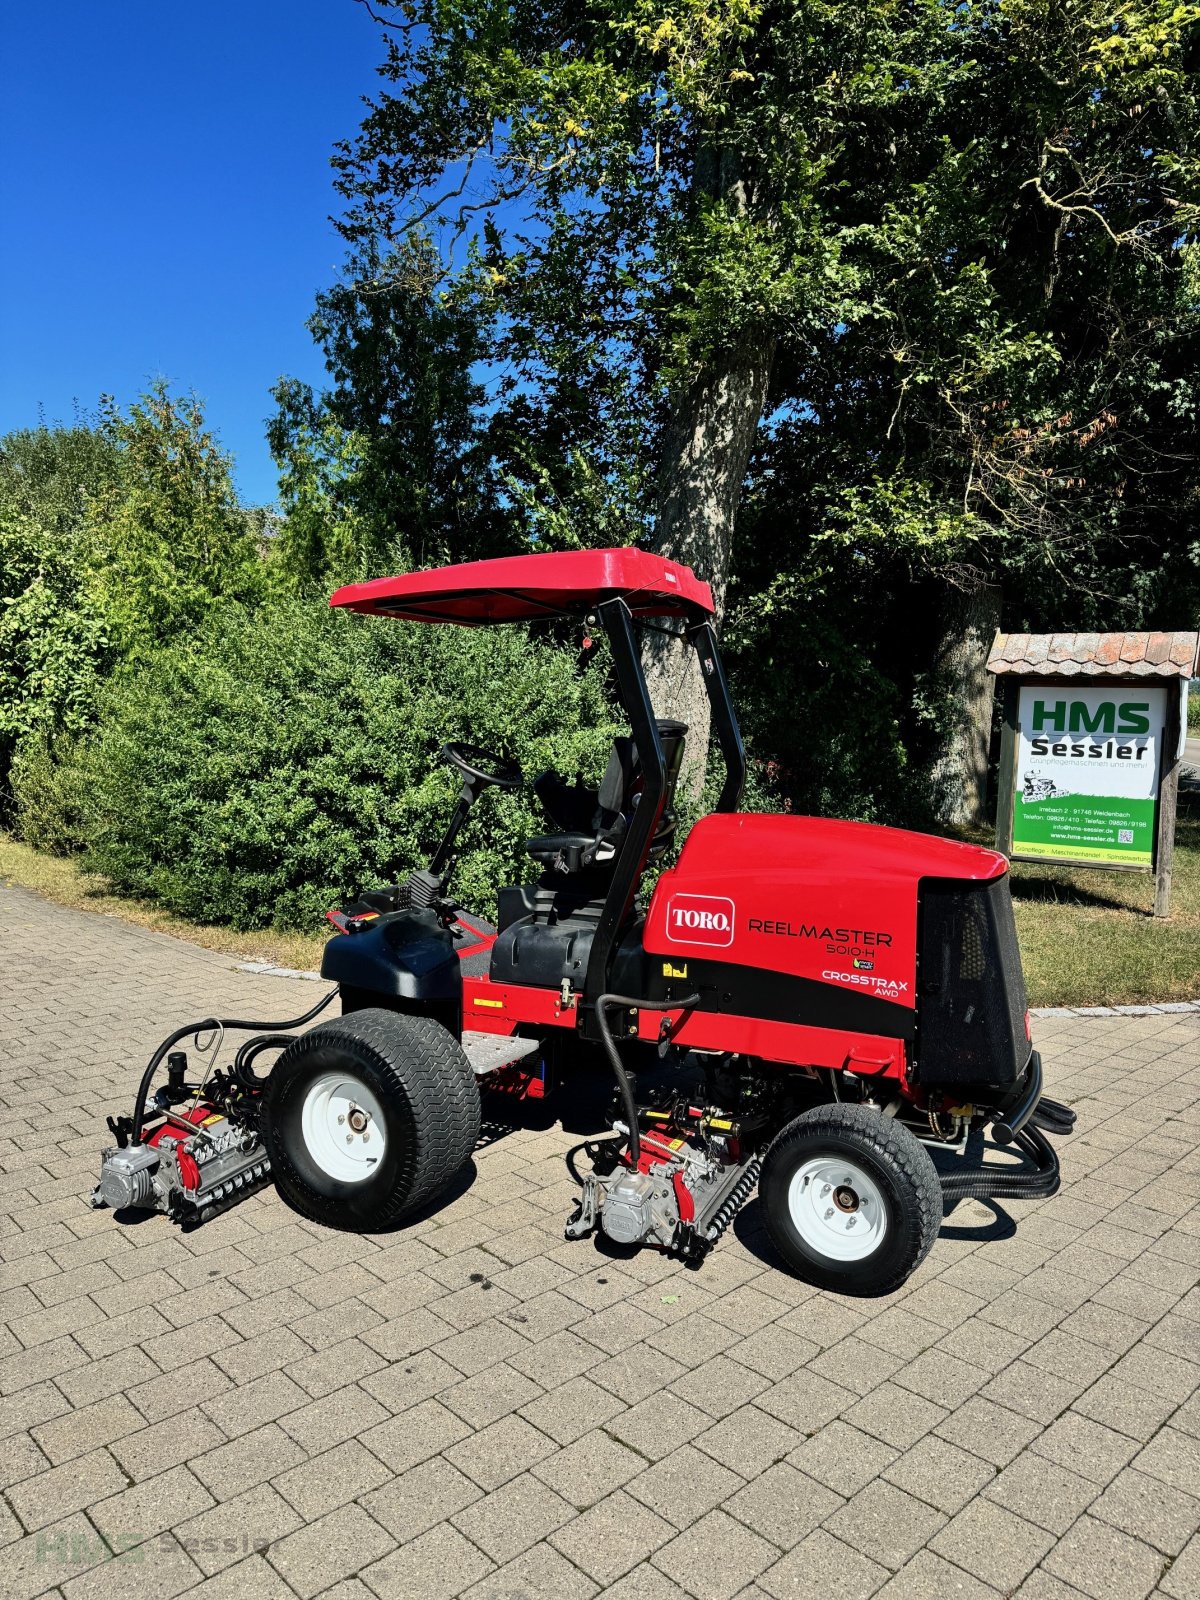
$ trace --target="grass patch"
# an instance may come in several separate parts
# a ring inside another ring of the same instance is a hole
[[[1200,788],[1180,789],[1170,918],[1153,918],[1154,880],[1152,875],[1065,868],[1018,862],[1012,868],[1015,913],[1031,1005],[1111,1005],[1200,998]]]
[[[110,915],[246,961],[267,961],[274,965],[305,971],[318,969],[325,936],[273,931],[238,933],[223,927],[197,925],[180,918],[150,902],[129,899],[112,894],[105,879],[83,872],[75,861],[40,853],[0,832],[0,882],[30,890],[62,906]]]

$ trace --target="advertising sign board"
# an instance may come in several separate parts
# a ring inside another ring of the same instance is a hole
[[[1152,869],[1155,861],[1156,819],[1164,734],[1168,713],[1168,691],[1166,686],[1060,681],[1020,685],[1011,853],[1017,857]]]

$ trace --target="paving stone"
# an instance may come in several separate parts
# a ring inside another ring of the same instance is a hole
[[[528,1473],[511,1480],[499,1489],[477,1500],[453,1518],[454,1525],[499,1566],[510,1561],[575,1517],[575,1508]]]
[[[447,1458],[483,1489],[490,1492],[531,1467],[555,1451],[554,1442],[522,1418],[510,1415],[457,1443],[446,1451]]]
[[[1023,1454],[1001,1472],[985,1490],[987,1498],[1006,1507],[1053,1534],[1062,1535],[1097,1496],[1097,1484],[1030,1450]]]
[[[834,1421],[797,1445],[786,1458],[790,1463],[820,1483],[831,1488],[842,1497],[851,1496],[880,1474],[898,1455],[897,1448],[860,1431],[844,1421]]]
[[[616,1264],[559,1237],[569,1198],[562,1130],[519,1129],[478,1153],[475,1184],[402,1233],[353,1241],[296,1218],[269,1189],[189,1235],[159,1217],[132,1229],[84,1205],[113,1090],[171,1010],[285,1006],[308,985],[231,970],[227,959],[112,920],[52,907],[1,887],[0,956],[29,1000],[19,1013],[0,1010],[0,1041],[13,1068],[0,1120],[0,1318],[0,1527],[5,1599],[112,1600],[195,1592],[208,1600],[323,1594],[330,1600],[390,1600],[391,1593],[585,1597],[605,1585],[616,1600],[867,1596],[1109,1600],[1200,1594],[1200,1289],[1200,1014],[1037,1020],[1052,1091],[1079,1108],[1079,1132],[1063,1143],[1064,1193],[1021,1212],[1012,1238],[944,1238],[910,1285],[876,1303],[823,1294],[765,1264],[761,1230],[734,1235],[693,1275],[650,1251]],[[116,1572],[80,1511],[64,1510],[38,1532],[68,1535],[65,1563],[49,1573],[9,1505],[32,1517],[77,1504],[106,1527],[123,1520],[235,1546],[210,1550],[155,1533],[156,1561]],[[31,1052],[28,1019],[51,969],[55,1016],[82,1019],[78,1039],[53,1059]],[[65,1114],[44,1138],[47,1069]],[[252,1523],[271,1534],[265,1553],[237,1543]],[[67,944],[77,955],[68,975],[43,954]],[[567,1539],[590,1551],[591,1574],[565,1552]],[[111,991],[111,973],[131,973],[127,990]]]
[[[114,1395],[90,1405],[32,1426],[31,1432],[39,1447],[54,1466],[88,1453],[93,1449],[145,1428],[144,1419],[123,1395]]]
[[[921,1550],[877,1592],[876,1600],[995,1600],[998,1591],[928,1550]]]
[[[672,1393],[661,1392],[624,1411],[607,1424],[606,1431],[653,1462],[696,1437],[712,1424],[707,1414]]]
[[[1163,1592],[1171,1596],[1173,1600],[1192,1600],[1200,1590],[1200,1533],[1197,1533],[1163,1576],[1161,1582]]]
[[[298,1528],[304,1519],[270,1485],[261,1484],[236,1497],[216,1505],[173,1529],[174,1536],[193,1561],[206,1573],[211,1574],[245,1560],[252,1554],[264,1552],[270,1545]]]
[[[376,1490],[362,1495],[362,1504],[372,1517],[400,1542],[405,1543],[438,1524],[451,1518],[479,1499],[483,1493],[478,1486],[444,1458],[434,1457],[389,1480]]]
[[[357,1499],[391,1479],[391,1471],[358,1440],[351,1439],[286,1471],[274,1479],[275,1486],[308,1522],[352,1500]]]
[[[625,1409],[622,1400],[585,1376],[581,1376],[522,1405],[520,1415],[560,1445],[565,1445],[616,1417]]]
[[[1200,1481],[1200,1440],[1168,1426],[1162,1429],[1135,1458],[1134,1463],[1139,1470],[1186,1492],[1194,1488]]]
[[[539,1461],[532,1468],[533,1475],[554,1490],[579,1511],[585,1510],[618,1488],[627,1485],[639,1474],[645,1476],[646,1460],[599,1429],[595,1430],[570,1446]],[[658,1466],[657,1472],[669,1472],[672,1462],[681,1457],[687,1460],[687,1451],[692,1447],[684,1447]],[[639,1482],[638,1497],[646,1499],[646,1491]],[[663,1515],[668,1515],[660,1506],[652,1506]]]
[[[1153,1393],[1136,1384],[1122,1381],[1114,1374],[1103,1377],[1074,1402],[1073,1409],[1093,1420],[1142,1442],[1151,1438],[1176,1408],[1177,1401],[1166,1395]]]
[[[601,1585],[610,1584],[674,1537],[677,1529],[623,1491],[618,1491],[593,1505],[551,1536],[549,1541],[560,1553]]]
[[[41,1426],[53,1419],[63,1418],[63,1427],[69,1433],[71,1426],[71,1407],[59,1389],[51,1381],[28,1386],[0,1400],[0,1438],[5,1438],[14,1433],[33,1429],[37,1437],[44,1431]],[[107,1442],[101,1439],[72,1452],[78,1454],[98,1443]],[[56,1459],[48,1448],[46,1452],[50,1459]],[[137,1425],[141,1425],[142,1419],[138,1415]]]
[[[1055,1544],[1052,1536],[1009,1510],[981,1498],[969,1504],[930,1540],[933,1551],[1004,1593],[1016,1588]]]
[[[726,1501],[727,1510],[781,1550],[789,1549],[842,1506],[843,1497],[784,1461],[772,1466]]]
[[[291,1600],[293,1592],[262,1555],[255,1554],[211,1577],[188,1591],[189,1600]]]
[[[464,1591],[463,1600],[554,1600],[589,1600],[599,1592],[598,1585],[546,1543],[541,1543]],[[656,1600],[651,1590],[644,1600]]]
[[[855,1551],[822,1529],[818,1528],[758,1578],[758,1587],[779,1600],[865,1600],[876,1592],[889,1576],[888,1569]]]
[[[1083,1516],[1058,1543],[1045,1560],[1045,1569],[1097,1600],[1143,1600],[1157,1585],[1166,1565],[1164,1556],[1147,1544],[1089,1516]]]
[[[689,1370],[682,1364],[648,1344],[642,1343],[603,1360],[588,1373],[591,1379],[607,1391],[617,1396],[628,1405],[633,1405],[660,1391]]]
[[[1147,1476],[1134,1468],[1128,1468],[1118,1476],[1090,1507],[1092,1514],[1124,1532],[1140,1538],[1171,1557],[1177,1556],[1200,1525],[1200,1499]]]
[[[753,1400],[770,1386],[769,1380],[727,1356],[720,1355],[678,1378],[669,1386],[672,1392],[715,1418],[723,1418]]]
[[[451,1525],[441,1523],[363,1571],[370,1588],[384,1600],[411,1600],[418,1596],[423,1600],[449,1600],[492,1571],[492,1564],[482,1552]]]
[[[1070,1410],[1043,1432],[1036,1434],[1031,1443],[1032,1450],[1085,1477],[1102,1486],[1111,1481],[1137,1454],[1137,1442],[1125,1435]]]
[[[776,1384],[758,1398],[759,1407],[801,1433],[810,1435],[854,1404],[856,1396],[852,1390],[809,1369],[800,1372]]]
[[[298,1444],[273,1423],[191,1460],[189,1468],[211,1491],[222,1498],[231,1497],[292,1467],[304,1459],[304,1452]]]
[[[772,1325],[757,1331],[731,1348],[728,1353],[732,1359],[773,1381],[790,1376],[819,1353],[819,1347],[796,1333],[777,1325]]]
[[[748,1405],[694,1438],[696,1447],[748,1480],[752,1479],[774,1462],[783,1459],[802,1442],[804,1436],[795,1429],[766,1414],[753,1405]]]
[[[925,1546],[946,1520],[945,1516],[924,1502],[880,1478],[868,1485],[824,1520],[827,1530],[869,1558],[892,1569],[898,1569],[919,1549]]]
[[[468,1425],[436,1400],[428,1400],[367,1430],[362,1436],[363,1443],[396,1472],[401,1472],[463,1440],[469,1440],[472,1432]]]
[[[907,1448],[944,1421],[948,1414],[948,1410],[889,1381],[844,1412],[844,1420],[852,1426],[866,1432],[899,1449]]]
[[[956,1512],[995,1478],[995,1469],[991,1464],[934,1435],[928,1435],[884,1468],[882,1475],[889,1482],[935,1507],[948,1516]]]
[[[714,1510],[656,1553],[653,1565],[676,1581],[680,1588],[699,1600],[729,1600],[777,1559],[778,1549],[721,1510]]]
[[[125,1487],[127,1480],[112,1456],[105,1449],[97,1449],[85,1455],[10,1486],[7,1499],[26,1531],[34,1532],[64,1518]]]
[[[176,1466],[90,1506],[89,1516],[99,1532],[111,1541],[133,1537],[145,1540],[212,1506],[213,1497],[187,1467]]]
[[[298,1530],[271,1546],[266,1557],[302,1600],[306,1600],[343,1578],[353,1576],[384,1555],[395,1544],[393,1538],[358,1505],[347,1505]]]

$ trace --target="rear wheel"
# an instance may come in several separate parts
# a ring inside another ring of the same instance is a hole
[[[480,1101],[475,1075],[456,1038],[430,1018],[367,1008],[313,1029],[290,1045],[270,1072],[263,1098],[262,1132],[278,1189],[300,1213],[327,1226],[372,1233],[396,1225],[446,1188],[471,1155],[480,1131]]]
[[[767,1151],[759,1182],[759,1197],[768,1234],[783,1260],[798,1276],[820,1287],[855,1295],[882,1295],[900,1286],[927,1255],[940,1228],[943,1212],[940,1180],[929,1153],[908,1129],[867,1106],[831,1105],[808,1110],[783,1129]]]

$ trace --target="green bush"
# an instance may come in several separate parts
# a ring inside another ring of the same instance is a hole
[[[459,784],[436,754],[445,741],[464,738],[520,760],[529,779],[547,767],[599,775],[614,730],[598,670],[578,676],[572,655],[513,628],[478,630],[413,625],[330,612],[321,601],[276,601],[253,614],[230,605],[211,615],[192,641],[169,644],[108,686],[96,738],[52,772],[35,756],[15,773],[22,832],[33,843],[69,833],[80,804],[87,868],[105,874],[121,892],[150,897],[192,920],[242,927],[313,927],[330,906],[364,888],[393,880],[429,857],[452,811]],[[546,826],[528,794],[488,791],[467,826],[454,892],[465,904],[489,915],[498,883],[520,881],[529,871],[522,840]]]
[[[0,502],[0,796],[2,800],[9,768],[22,739],[80,731],[89,721],[106,645],[103,622],[85,592],[82,562],[73,536],[41,527],[28,516]]]

